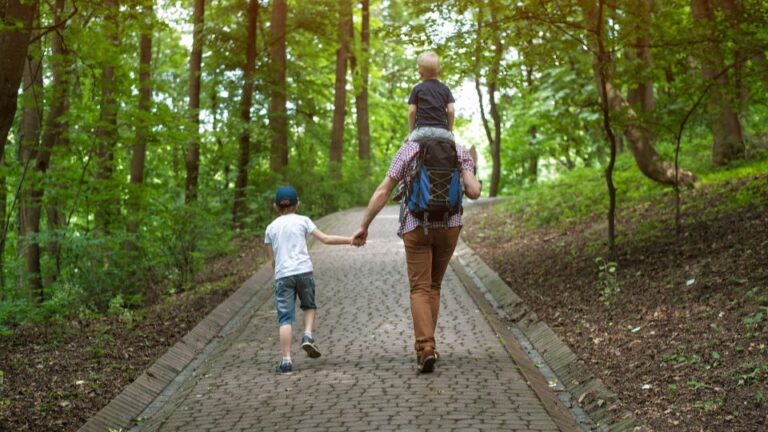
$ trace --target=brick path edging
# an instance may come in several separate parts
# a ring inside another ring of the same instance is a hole
[[[203,355],[205,347],[217,337],[222,337],[230,323],[237,319],[241,312],[271,281],[273,273],[270,263],[266,263],[237,290],[213,310],[188,333],[150,366],[134,381],[130,384],[117,396],[79,428],[78,432],[104,432],[112,430],[120,431],[132,427],[143,412],[172,384],[179,374],[197,358]],[[325,231],[337,221],[342,212],[325,216],[315,221],[316,225]]]
[[[643,430],[640,422],[621,403],[616,394],[610,391],[601,380],[595,377],[570,349],[538,315],[529,309],[520,297],[464,242],[460,241],[456,248],[455,257],[452,264],[458,273],[464,273],[463,282],[478,285],[477,289],[485,294],[486,299],[506,323],[511,326],[510,331],[519,331],[536,350],[558,381],[555,386],[573,396],[570,402],[575,403],[587,414],[598,430],[621,432]]]

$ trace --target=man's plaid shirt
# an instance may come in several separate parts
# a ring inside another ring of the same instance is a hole
[[[386,176],[400,183],[405,178],[406,187],[410,187],[411,178],[409,177],[416,160],[419,150],[419,146],[417,142],[413,141],[406,141],[393,158]],[[411,231],[422,225],[422,222],[410,214],[406,206],[402,204],[401,209],[403,213],[397,235],[401,237],[406,233]],[[474,171],[474,161],[464,149],[460,145],[456,144],[458,156],[462,169],[472,172]],[[447,227],[453,227],[462,226],[461,212],[450,217],[447,223]],[[430,229],[435,228],[446,228],[446,224],[442,221],[432,221],[427,223],[426,227]]]

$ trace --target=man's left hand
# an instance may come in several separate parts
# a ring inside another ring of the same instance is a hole
[[[364,246],[367,240],[368,230],[365,228],[361,228],[353,235],[352,245],[359,247]]]

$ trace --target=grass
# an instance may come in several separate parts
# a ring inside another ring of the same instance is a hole
[[[500,214],[513,213],[520,217],[525,227],[556,226],[567,227],[579,221],[592,217],[605,215],[608,209],[608,197],[603,168],[581,167],[563,173],[553,180],[541,182],[512,191],[508,200],[496,206],[496,211]],[[729,181],[768,173],[768,160],[739,161],[724,167],[712,168],[708,156],[710,151],[707,142],[699,141],[688,150],[693,156],[682,157],[681,166],[691,170],[700,177],[696,187],[716,188]],[[617,207],[624,208],[657,202],[663,197],[675,193],[673,188],[655,183],[643,175],[637,167],[632,155],[628,151],[618,156],[613,179],[617,190]],[[756,202],[756,197],[768,187],[768,179],[761,180],[740,189],[723,202],[719,210],[739,207]],[[683,207],[704,206],[708,203],[686,202],[683,194]],[[664,146],[659,149],[664,154]]]

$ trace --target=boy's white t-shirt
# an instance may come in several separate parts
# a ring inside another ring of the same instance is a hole
[[[307,217],[293,213],[279,216],[266,228],[265,237],[265,243],[271,244],[275,257],[275,279],[313,271],[313,266],[307,248],[307,236],[316,229],[316,225]]]

